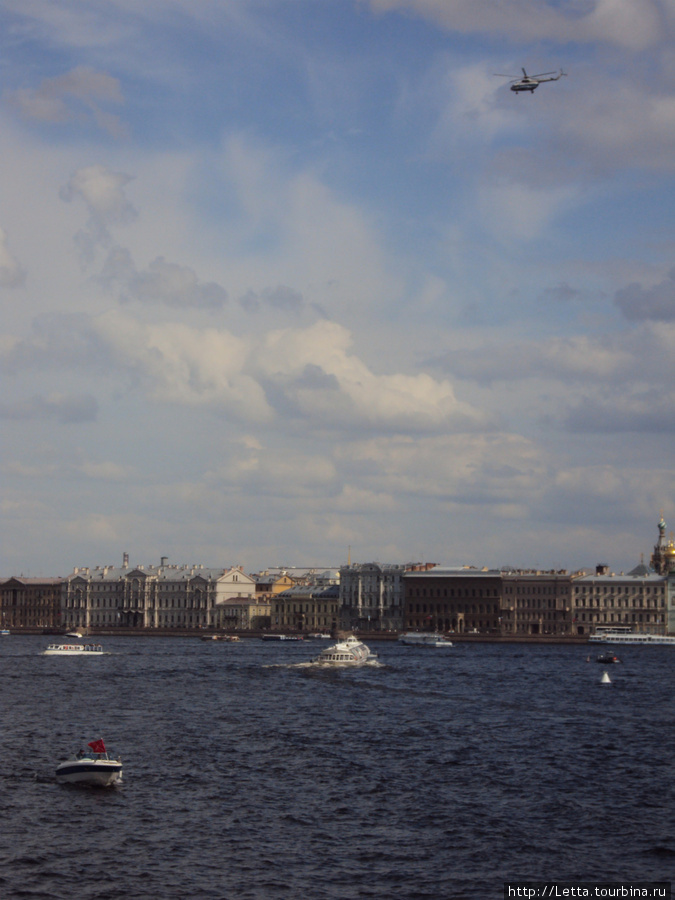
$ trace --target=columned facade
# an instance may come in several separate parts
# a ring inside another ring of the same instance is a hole
[[[69,628],[120,628],[201,629],[212,627],[216,622],[218,605],[232,597],[251,597],[255,592],[255,581],[238,567],[227,569],[210,569],[199,566],[163,566],[103,567],[77,569],[63,581],[61,602],[63,624]]]
[[[405,565],[381,565],[377,563],[347,565],[340,569],[340,589],[341,623],[343,628],[365,630],[400,630],[403,624],[403,576],[406,570]]]

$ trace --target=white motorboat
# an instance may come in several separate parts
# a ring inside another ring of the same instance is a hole
[[[0,631],[0,635],[4,636],[8,636],[11,634],[10,633],[9,629],[1,629]]]
[[[436,632],[409,632],[400,634],[397,641],[405,645],[438,648],[449,648],[453,646],[452,642],[443,634]]]
[[[100,644],[50,644],[42,655],[77,656],[96,656],[109,655],[109,651],[104,651]]]
[[[85,785],[96,787],[109,787],[122,782],[122,762],[120,758],[110,758],[102,739],[89,744],[91,751],[81,751],[74,757],[58,765],[56,769],[56,777],[62,783]]]
[[[370,660],[377,659],[376,654],[372,654],[368,647],[353,635],[349,635],[335,644],[324,649],[312,662],[317,664],[336,665],[362,665]]]
[[[74,630],[74,631],[66,632],[65,637],[71,638],[80,639],[85,635],[76,630]]]

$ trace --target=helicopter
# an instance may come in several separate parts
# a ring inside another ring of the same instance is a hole
[[[556,81],[567,74],[561,68],[558,74],[551,72],[543,73],[530,77],[522,67],[523,77],[519,77],[513,78],[510,86],[510,90],[516,92],[521,92],[528,91],[533,93],[540,83],[552,81]],[[495,73],[496,76],[508,78],[512,76]]]

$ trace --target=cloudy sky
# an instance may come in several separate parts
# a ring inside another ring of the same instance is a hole
[[[118,564],[127,550],[133,563],[243,564],[249,571],[276,565],[338,565],[350,560],[578,568],[602,562],[625,571],[650,554],[660,513],[675,528],[675,9],[672,0],[149,0],[4,0],[0,4],[0,231],[2,495],[2,576],[65,574],[75,565]],[[525,95],[510,92],[508,79],[523,67],[532,74],[563,69],[569,75]]]

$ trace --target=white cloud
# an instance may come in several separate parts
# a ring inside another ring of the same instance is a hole
[[[353,340],[347,329],[333,322],[320,321],[308,327],[238,337],[225,329],[204,328],[169,322],[145,324],[133,317],[114,310],[97,317],[56,318],[43,322],[35,340],[11,346],[3,364],[17,370],[52,361],[67,361],[112,375],[118,370],[140,380],[153,397],[167,403],[208,406],[250,422],[303,420],[306,428],[414,432],[433,432],[449,429],[463,431],[486,427],[486,419],[479,411],[458,400],[449,381],[438,381],[427,374],[377,374],[349,348]],[[40,347],[48,352],[35,356]]]
[[[560,5],[532,0],[511,0],[497,4],[489,0],[423,0],[366,0],[376,12],[402,11],[415,13],[429,19],[450,30],[463,33],[490,34],[504,36],[514,41],[532,42],[543,39],[564,43],[571,42],[601,41],[634,50],[641,50],[659,43],[665,38],[667,0],[595,0],[582,10],[575,4]]]
[[[435,498],[438,502],[470,506],[476,504],[510,504],[512,509],[525,510],[538,491],[546,468],[546,460],[535,443],[515,434],[456,435],[416,438],[377,438],[367,441],[357,441],[347,447],[336,447],[335,456],[352,482],[360,474],[367,475],[371,489],[396,495]]]
[[[110,251],[102,269],[100,280],[109,290],[119,289],[121,302],[135,300],[139,302],[162,303],[172,307],[189,308],[220,309],[227,301],[227,290],[213,282],[203,283],[191,267],[168,262],[162,256],[151,262],[146,270],[139,271],[132,259],[130,252],[125,248],[117,246]]]
[[[54,124],[70,122],[92,118],[98,127],[116,137],[127,136],[127,130],[119,118],[103,109],[106,104],[120,105],[124,103],[119,80],[107,74],[85,66],[79,66],[66,74],[46,79],[36,88],[22,88],[4,93],[4,98],[25,118]]]
[[[110,227],[128,224],[136,219],[137,213],[130,201],[125,197],[124,188],[132,180],[131,176],[113,171],[102,165],[99,164],[78,169],[60,192],[61,199],[69,202],[77,198],[83,199],[89,213],[89,218],[86,228],[79,232],[76,238],[84,260],[88,262],[92,261],[97,246],[107,247],[111,241]]]
[[[468,405],[458,401],[449,382],[438,382],[425,373],[414,375],[377,375],[360,359],[349,351],[352,339],[347,329],[333,322],[321,321],[305,329],[295,331],[285,330],[269,334],[257,359],[257,365],[267,383],[273,383],[290,410],[312,421],[319,421],[326,427],[336,425],[342,428],[367,428],[404,431],[432,431],[453,427],[461,429],[480,427],[485,424],[482,416]]]
[[[333,462],[327,457],[314,453],[304,453],[297,448],[291,452],[269,447],[264,449],[235,454],[227,465],[209,474],[209,483],[217,483],[222,480],[227,484],[236,484],[247,493],[252,492],[258,495],[284,497],[308,497],[317,499],[317,495],[325,498],[335,490],[337,473]]]

